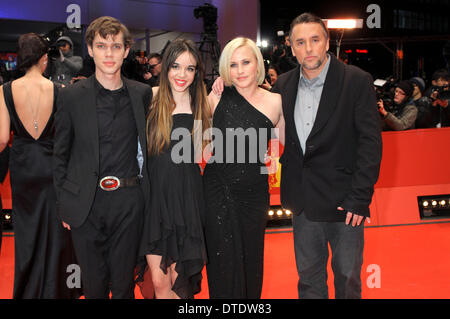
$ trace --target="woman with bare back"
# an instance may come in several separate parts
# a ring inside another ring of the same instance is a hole
[[[74,263],[70,235],[63,227],[56,212],[56,197],[53,185],[52,162],[55,105],[57,94],[56,86],[42,75],[47,65],[48,58],[47,54],[48,48],[46,41],[35,33],[23,34],[19,39],[18,66],[25,71],[25,75],[11,82],[4,84],[0,90],[0,152],[5,148],[9,140],[11,129],[13,133],[13,141],[10,154],[10,172],[12,196],[13,222],[15,241],[15,270],[13,298],[43,298],[47,299],[76,297],[77,290],[69,288],[66,283],[68,266]]]

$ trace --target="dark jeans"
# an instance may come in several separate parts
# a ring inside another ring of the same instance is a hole
[[[86,221],[79,228],[72,228],[72,237],[76,254],[80,266],[84,294],[87,299],[94,298],[108,299],[110,290],[113,298],[130,299],[134,298],[134,274],[142,230],[144,202],[141,188],[137,186],[117,190],[112,192],[106,192],[98,189],[92,209]]]
[[[335,297],[338,299],[346,298],[353,299],[361,299],[361,269],[363,261],[364,235],[364,224],[354,227],[343,222],[315,222],[308,220],[304,214],[293,216],[294,244],[297,267],[299,277],[298,288],[299,298],[304,299],[317,299],[328,298],[327,275],[327,265],[329,254],[328,243],[330,244],[332,255],[331,265],[334,275]]]

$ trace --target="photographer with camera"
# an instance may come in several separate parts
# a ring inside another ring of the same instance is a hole
[[[289,34],[285,34],[281,31],[279,31],[279,35],[284,34],[279,38],[278,43],[274,44],[273,50],[271,56],[272,64],[276,64],[279,68],[280,72],[278,73],[279,75],[283,73],[287,72],[297,67],[298,63],[293,55],[289,38]]]
[[[46,72],[49,76],[49,79],[58,84],[65,86],[69,85],[73,77],[82,69],[83,65],[83,61],[82,57],[73,55],[73,41],[67,36],[62,36],[57,39],[55,46],[51,47],[49,54],[49,66]]]
[[[445,69],[439,69],[433,73],[432,80],[432,85],[427,91],[426,95],[430,97],[432,108],[431,106],[432,120],[432,127],[445,127],[450,126],[450,112],[448,108],[450,98],[449,83],[449,79],[450,77],[448,71]]]
[[[277,80],[279,75],[280,75],[280,71],[277,65],[273,64],[271,64],[268,68],[267,73],[265,77],[264,82],[265,83],[261,84],[261,87],[269,91],[270,91],[275,84]]]
[[[162,56],[157,53],[153,53],[149,55],[147,67],[148,67],[147,71],[144,75],[144,79],[147,80],[147,84],[151,85],[152,87],[159,86],[159,76],[161,72],[161,64]]]
[[[400,131],[415,128],[415,123],[418,111],[412,99],[413,90],[413,86],[411,82],[406,80],[400,82],[396,85],[394,93],[393,104],[389,106],[385,105],[384,101],[381,98],[378,102],[379,113],[381,114],[383,122],[383,131]]]
[[[431,101],[429,97],[424,95],[425,87],[425,81],[420,77],[414,77],[409,80],[413,86],[413,101],[418,110],[417,117],[415,123],[415,128],[429,128],[433,127],[432,122],[432,108]]]

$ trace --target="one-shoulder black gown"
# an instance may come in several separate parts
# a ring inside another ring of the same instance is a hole
[[[205,233],[208,256],[207,273],[210,298],[260,298],[263,279],[264,236],[269,206],[268,175],[264,173],[264,157],[273,127],[272,121],[244,99],[233,86],[224,90],[213,117],[213,128],[221,132],[224,143],[217,143],[217,138],[213,136],[214,151],[213,156],[205,167],[204,184],[206,204],[206,218]],[[245,155],[241,152],[245,148]],[[229,153],[234,149],[234,154]]]

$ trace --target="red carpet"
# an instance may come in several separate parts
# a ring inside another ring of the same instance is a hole
[[[365,245],[364,262],[361,275],[363,284],[362,291],[363,298],[374,299],[386,298],[391,299],[408,299],[412,298],[443,299],[450,298],[450,223],[436,223],[432,224],[366,228],[365,233]],[[265,248],[264,281],[262,299],[297,299],[297,278],[291,229],[277,230],[269,229],[266,235]],[[0,298],[5,299],[12,297],[14,262],[13,237],[4,234],[0,262]],[[205,271],[202,292],[195,298],[208,298],[206,275]],[[330,299],[334,297],[333,280],[331,272],[329,272]],[[140,291],[136,288],[136,297],[141,298]],[[378,273],[379,277],[375,278]]]

